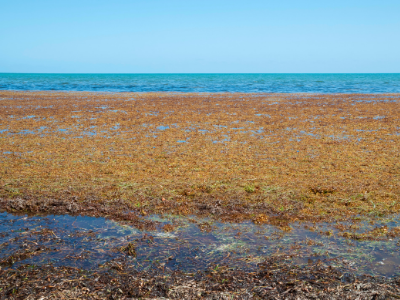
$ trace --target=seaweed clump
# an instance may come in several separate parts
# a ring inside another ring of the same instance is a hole
[[[168,299],[315,299],[397,299],[400,294],[400,287],[398,279],[387,279],[380,277],[365,276],[357,277],[352,274],[317,263],[302,269],[285,263],[283,259],[274,259],[262,263],[259,269],[253,272],[247,272],[231,269],[225,266],[217,266],[205,272],[193,274],[186,274],[178,271],[169,273],[160,267],[148,271],[139,272],[132,269],[123,261],[113,261],[106,264],[96,271],[86,271],[69,267],[55,267],[50,265],[39,267],[24,265],[16,269],[0,270],[0,297],[8,299],[36,299],[40,298],[53,299],[121,299],[137,298]]]

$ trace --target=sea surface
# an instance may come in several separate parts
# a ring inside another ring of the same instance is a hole
[[[50,74],[0,73],[0,90],[64,91],[125,92],[210,92],[225,92],[264,93],[319,93],[323,94],[342,93],[400,93],[400,73],[386,74],[277,74]]]

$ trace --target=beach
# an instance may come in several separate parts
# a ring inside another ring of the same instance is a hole
[[[359,93],[337,94],[299,93],[214,93],[34,91],[0,90],[0,203],[3,231],[0,252],[0,286],[4,292],[12,285],[21,296],[35,289],[36,296],[57,292],[70,299],[86,294],[101,297],[157,297],[184,298],[237,299],[274,297],[281,298],[308,295],[329,299],[330,294],[372,297],[375,290],[388,297],[398,294],[400,228],[398,222],[400,187],[400,95],[395,93]],[[39,285],[21,279],[24,273],[41,280]],[[56,283],[44,283],[47,276],[67,278]],[[110,281],[107,276],[115,278],[115,289]]]

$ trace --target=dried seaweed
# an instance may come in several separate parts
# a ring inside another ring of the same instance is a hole
[[[72,213],[107,215],[122,205],[118,218],[122,219],[127,208],[143,215],[168,213],[187,215],[206,215],[229,221],[252,220],[276,224],[285,227],[294,221],[305,220],[311,221],[347,219],[358,215],[381,216],[400,211],[399,194],[399,147],[400,133],[398,95],[392,95],[210,94],[126,93],[119,94],[26,92],[1,91],[0,116],[0,196],[3,207],[10,211],[56,211]],[[259,217],[264,213],[275,218]]]

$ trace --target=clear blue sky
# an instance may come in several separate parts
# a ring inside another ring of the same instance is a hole
[[[400,72],[400,0],[337,0],[333,1],[309,0],[241,0],[145,0],[141,1],[129,0],[78,0],[52,1],[34,0],[0,0],[0,72],[113,73],[246,73],[370,72]]]

